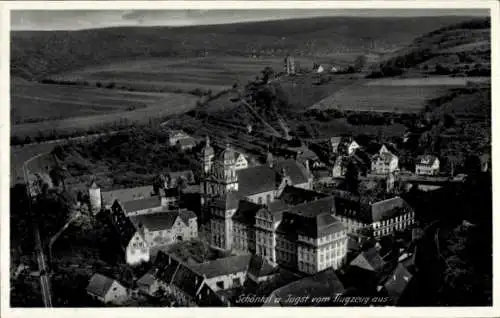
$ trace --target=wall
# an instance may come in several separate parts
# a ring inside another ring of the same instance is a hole
[[[126,288],[115,281],[114,280],[108,291],[104,297],[104,302],[106,303],[110,303],[119,304],[123,302],[127,299],[127,292]]]

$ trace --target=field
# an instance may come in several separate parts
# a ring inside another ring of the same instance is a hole
[[[420,78],[418,79],[385,79],[369,81],[364,83],[354,84],[343,89],[335,93],[315,104],[310,108],[348,110],[363,111],[409,113],[418,112],[425,106],[427,101],[443,94],[450,88],[459,87],[464,87],[468,79],[464,78]]]
[[[141,94],[130,92],[84,87],[57,85],[48,85],[32,83],[14,83],[11,87],[11,100],[12,110],[11,117],[12,123],[17,124],[29,122],[43,121],[50,119],[62,119],[72,117],[96,115],[142,108],[161,101],[164,97],[160,95],[145,94]]]
[[[132,121],[147,121],[149,118],[184,112],[194,107],[197,99],[194,95],[167,93],[143,93],[122,91],[113,89],[101,89],[85,87],[51,85],[15,82],[12,89],[12,119],[11,135],[21,137],[32,136],[40,132],[48,132],[55,130],[59,132],[80,131],[125,120]]]
[[[222,56],[217,57],[193,58],[189,59],[169,58],[144,58],[113,63],[97,66],[92,66],[82,69],[61,74],[52,77],[53,79],[77,81],[86,81],[90,83],[95,83],[99,82],[103,84],[114,83],[119,87],[133,88],[139,90],[170,91],[180,91],[187,92],[199,89],[205,91],[210,90],[215,93],[231,87],[236,81],[244,84],[258,76],[265,67],[269,66],[278,72],[283,71],[283,57],[268,57],[258,58]],[[311,69],[314,59],[310,58],[297,58],[296,63]]]

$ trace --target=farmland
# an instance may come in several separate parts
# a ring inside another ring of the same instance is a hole
[[[52,131],[63,132],[83,131],[121,121],[135,121],[144,122],[153,117],[160,117],[186,111],[195,106],[197,97],[185,94],[161,93],[142,93],[72,86],[49,85],[30,83],[14,83],[12,90],[12,122],[11,135],[21,137]]]
[[[86,81],[93,84],[99,82],[103,84],[113,83],[118,87],[130,88],[138,90],[154,91],[189,92],[197,89],[205,91],[210,90],[214,93],[231,87],[236,82],[245,83],[259,75],[260,71],[268,66],[279,72],[283,69],[283,57],[271,57],[255,58],[222,56],[220,57],[212,57],[184,59],[174,58],[144,58],[133,60],[129,60],[91,67],[60,74],[51,78],[59,80],[76,81]],[[297,58],[297,63],[306,67],[311,68],[314,58]]]
[[[42,121],[50,119],[62,119],[66,118],[101,114],[143,108],[151,104],[161,101],[164,97],[160,95],[141,94],[83,87],[56,85],[47,85],[32,83],[16,83],[11,86],[11,92],[12,108],[11,119],[14,124]]]
[[[335,93],[315,104],[310,108],[364,111],[381,112],[409,113],[421,111],[426,104],[428,100],[435,98],[445,93],[449,88],[458,87],[462,87],[466,85],[466,79],[458,78],[435,79],[429,78],[417,79],[387,79],[370,81],[349,86]]]

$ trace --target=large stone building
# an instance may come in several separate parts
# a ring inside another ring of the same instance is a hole
[[[388,235],[394,232],[403,230],[414,224],[415,218],[414,210],[401,198],[397,196],[392,198],[373,203],[363,202],[355,198],[335,198],[335,215],[344,223],[347,228],[349,233],[357,233],[363,230],[374,235],[374,237],[380,237]]]
[[[284,188],[288,185],[306,189],[312,189],[312,176],[306,168],[293,160],[274,161],[270,155],[267,164],[249,167],[245,169],[236,169],[237,156],[234,151],[228,144],[216,157],[207,137],[206,144],[202,151],[202,163],[203,179],[201,183],[202,205],[205,212],[210,214],[211,218],[210,223],[213,245],[224,250],[230,250],[233,246],[233,217],[238,209],[240,200],[248,201],[260,205],[269,204],[281,195]]]

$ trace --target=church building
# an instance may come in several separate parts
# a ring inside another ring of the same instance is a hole
[[[281,195],[286,186],[292,186],[304,189],[312,189],[313,178],[307,168],[294,160],[275,160],[269,152],[266,164],[237,169],[237,154],[228,143],[220,153],[216,154],[210,144],[209,138],[207,137],[205,146],[202,150],[202,179],[201,184],[202,208],[204,212],[210,215],[210,222],[212,245],[224,250],[230,250],[233,246],[233,217],[239,207],[241,199],[259,205],[268,205]]]

